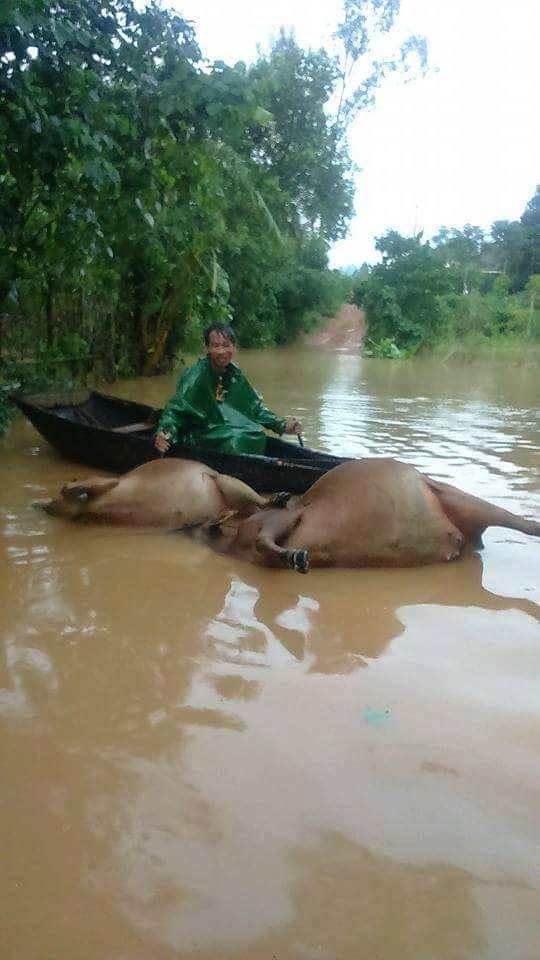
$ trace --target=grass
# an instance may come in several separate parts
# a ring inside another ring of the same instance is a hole
[[[473,362],[478,359],[515,365],[529,365],[540,364],[540,343],[536,341],[525,340],[521,337],[487,337],[480,334],[470,334],[458,340],[454,338],[442,340],[435,344],[430,353],[441,358],[443,362]]]

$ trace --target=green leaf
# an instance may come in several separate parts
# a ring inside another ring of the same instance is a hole
[[[16,25],[23,33],[28,34],[32,32],[32,24],[20,11],[16,11],[14,15],[14,20]]]
[[[61,48],[72,38],[73,32],[71,24],[67,25],[64,21],[54,20],[52,22],[52,31],[55,37],[57,44]]]
[[[89,47],[92,41],[91,35],[84,29],[79,28],[75,31],[75,35],[78,42],[85,47]]]
[[[260,106],[257,106],[254,112],[254,117],[255,123],[264,128],[269,126],[273,119],[273,114],[269,111]]]

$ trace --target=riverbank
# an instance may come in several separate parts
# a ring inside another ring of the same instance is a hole
[[[476,361],[500,363],[506,363],[510,365],[523,365],[540,364],[540,343],[513,337],[501,337],[491,338],[474,335],[459,340],[453,339],[439,341],[429,352],[436,358],[440,358],[443,363],[460,362],[474,363]]]
[[[487,361],[515,365],[540,363],[540,342],[515,335],[486,336],[476,331],[462,337],[450,336],[439,340],[429,347],[422,348],[419,353],[424,356],[431,356],[445,363]],[[334,317],[325,319],[319,328],[301,338],[301,342],[308,346],[332,352],[351,353],[360,353],[380,359],[401,360],[411,359],[405,351],[400,351],[391,338],[372,346],[369,340],[369,332],[365,312],[354,305],[344,304]]]

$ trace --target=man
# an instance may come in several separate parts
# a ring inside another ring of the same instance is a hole
[[[236,338],[231,326],[215,322],[204,331],[206,356],[184,371],[178,382],[175,394],[165,407],[159,422],[154,446],[163,454],[179,439],[186,447],[209,448],[235,453],[264,454],[266,442],[265,428],[279,434],[302,434],[302,423],[295,417],[291,416],[281,419],[265,407],[261,398],[238,367],[232,361],[236,348]]]

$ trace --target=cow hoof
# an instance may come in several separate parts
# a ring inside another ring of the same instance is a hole
[[[61,492],[64,498],[70,502],[85,501],[89,500],[88,489],[81,485],[74,486],[72,485],[66,485]]]
[[[446,561],[450,561],[459,558],[462,552],[464,545],[464,536],[458,531],[449,531],[447,535],[449,542],[449,546],[448,551],[445,556]]]
[[[290,499],[292,495],[290,492],[283,491],[275,494],[271,499],[271,505],[275,508],[284,508]]]
[[[309,552],[305,549],[296,549],[288,552],[288,564],[289,568],[303,574],[307,574],[309,571]]]

